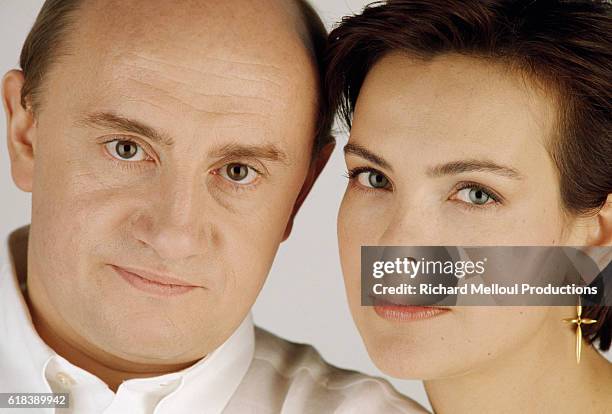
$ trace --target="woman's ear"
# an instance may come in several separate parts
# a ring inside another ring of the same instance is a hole
[[[22,97],[21,93],[24,82],[24,74],[19,70],[11,70],[2,78],[2,96],[7,122],[7,135],[8,151],[11,163],[11,174],[16,185],[22,190],[28,192],[32,191],[34,164],[34,151],[36,132],[36,122],[33,112],[30,107],[24,108],[22,104]]]
[[[593,222],[589,232],[589,245],[600,246],[612,246],[612,193],[607,195],[608,196],[604,205],[593,219]]]

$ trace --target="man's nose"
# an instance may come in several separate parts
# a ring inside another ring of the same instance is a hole
[[[146,209],[147,213],[140,217],[135,227],[135,235],[139,240],[152,248],[163,259],[173,260],[182,259],[201,254],[205,248],[206,237],[205,222],[203,211],[204,207],[202,200],[204,196],[201,191],[193,181],[168,180],[152,197],[151,205]]]

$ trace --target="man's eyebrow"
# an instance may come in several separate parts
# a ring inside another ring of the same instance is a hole
[[[515,169],[510,167],[497,164],[491,161],[485,160],[470,159],[470,160],[453,161],[428,168],[427,175],[433,177],[438,177],[446,175],[453,175],[468,172],[488,172],[514,179],[523,179],[522,175]]]
[[[154,128],[142,122],[132,119],[110,112],[95,112],[84,116],[76,122],[77,125],[89,127],[120,130],[124,132],[137,134],[148,138],[155,142],[168,146],[172,146],[175,142],[169,135]]]
[[[287,164],[288,157],[286,153],[273,144],[251,145],[236,143],[230,143],[214,149],[210,152],[210,156],[214,158],[250,158],[265,159],[271,161],[279,162]]]
[[[344,147],[344,154],[352,154],[358,156],[367,160],[383,168],[393,171],[391,165],[383,158],[377,155],[364,147],[357,144],[349,143]]]

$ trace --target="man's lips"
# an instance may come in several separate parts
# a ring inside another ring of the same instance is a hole
[[[110,265],[117,274],[134,287],[142,291],[162,296],[173,296],[186,293],[200,286],[195,285],[172,276],[165,274],[154,273],[146,270],[123,266]]]
[[[170,275],[159,273],[155,273],[151,271],[124,266],[120,266],[110,265],[117,268],[118,268],[136,275],[151,282],[152,282],[164,285],[171,285],[191,287],[198,287],[198,286],[180,279],[176,277]]]

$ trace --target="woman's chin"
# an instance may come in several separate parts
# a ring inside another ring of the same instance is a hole
[[[452,338],[464,338],[462,334],[454,331],[459,328],[448,315],[417,322],[399,322],[380,319],[378,315],[370,315],[375,312],[370,310],[370,314],[363,315],[356,321],[368,353],[373,362],[382,372],[395,378],[428,380],[458,375],[470,369],[470,365],[479,364],[473,360],[477,355],[466,356],[465,352],[470,346],[462,340],[455,344]]]
[[[463,371],[461,362],[457,360],[457,355],[449,349],[441,349],[437,346],[428,346],[406,338],[388,337],[378,337],[374,338],[367,338],[365,342],[368,353],[375,365],[384,373],[392,377],[402,379],[412,379],[425,380],[441,378],[458,374]]]

